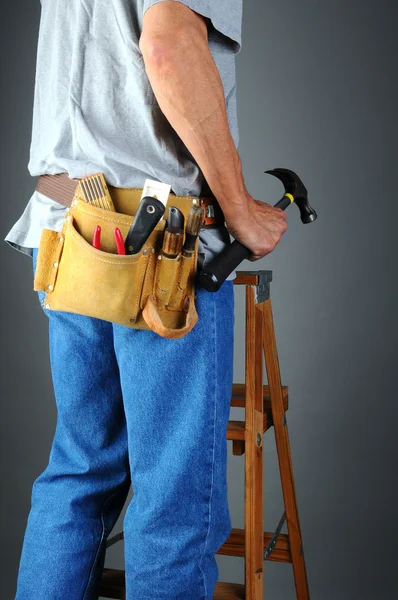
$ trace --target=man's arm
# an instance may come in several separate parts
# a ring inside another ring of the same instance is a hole
[[[151,6],[144,15],[142,35],[139,42],[147,75],[160,108],[170,123],[196,160],[205,178],[223,210],[230,233],[252,250],[254,260],[272,251],[286,229],[285,214],[279,209],[275,209],[263,202],[259,203],[252,198],[245,187],[240,158],[230,132],[226,108],[222,81],[209,49],[208,43],[206,19],[180,2],[166,0]]]

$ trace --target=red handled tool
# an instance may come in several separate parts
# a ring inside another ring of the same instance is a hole
[[[126,254],[123,237],[119,228],[115,226],[114,233],[116,242],[117,252],[120,255],[124,255]],[[100,239],[101,233],[101,229],[100,225],[97,225],[94,230],[92,242],[93,247],[101,251]]]
[[[124,240],[120,230],[118,227],[115,227],[114,232],[114,234],[116,242],[117,250],[118,254],[122,255],[126,255]]]
[[[97,249],[99,250],[101,249],[100,244],[101,227],[98,225],[97,225],[94,230],[92,242],[92,246]]]

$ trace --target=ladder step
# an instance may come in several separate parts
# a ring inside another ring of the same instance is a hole
[[[215,590],[213,597],[213,600],[245,600],[246,596],[245,591],[245,585],[233,583],[223,582],[217,582]]]
[[[245,421],[229,420],[227,428],[227,440],[233,440],[233,455],[240,456],[245,453]],[[270,394],[268,385],[263,385],[263,410],[264,414],[263,421],[263,433],[267,431],[272,425],[272,415]],[[233,384],[231,403],[231,407],[241,407],[245,408],[246,394],[246,388],[245,384]],[[288,410],[288,386],[282,386],[282,393],[285,412]]]
[[[245,384],[233,383],[232,393],[231,406],[238,407],[245,407],[246,387]],[[268,385],[263,385],[264,410],[271,410],[271,405],[270,394]],[[286,411],[288,408],[288,386],[282,386],[282,390],[285,408]]]
[[[100,589],[99,595],[105,598],[110,598],[120,600],[126,600],[125,581],[125,571],[121,570],[104,568],[102,574]]]
[[[106,598],[110,598],[118,600],[126,600],[125,583],[125,571],[121,570],[104,568],[101,581],[100,596]],[[213,596],[213,600],[245,600],[245,586],[241,584],[222,582],[217,582],[215,592]]]
[[[227,440],[231,440],[238,441],[236,440],[245,441],[245,422],[241,421],[229,420],[227,427]],[[263,433],[269,429],[268,420],[267,414],[264,414],[263,423]]]
[[[245,557],[245,529],[233,528],[230,535],[216,553],[230,556]],[[270,555],[266,560],[271,561],[287,563],[291,563],[292,559],[290,549],[288,534],[283,534],[281,533],[277,539],[275,547]],[[263,539],[263,549],[265,550],[274,534],[274,532],[264,532]]]

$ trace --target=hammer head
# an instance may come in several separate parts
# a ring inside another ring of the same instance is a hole
[[[291,170],[284,168],[277,168],[265,171],[265,172],[273,175],[283,182],[285,189],[285,193],[289,193],[294,197],[294,201],[297,205],[300,211],[301,221],[306,224],[314,221],[317,217],[317,212],[310,206],[308,199],[308,193],[303,183],[296,173]]]

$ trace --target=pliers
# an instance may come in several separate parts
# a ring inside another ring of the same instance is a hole
[[[125,255],[126,253],[124,242],[120,229],[117,227],[115,227],[114,232],[114,236],[116,241],[117,253],[120,255]],[[97,225],[94,230],[92,242],[93,247],[101,251],[100,239],[101,231],[101,226]]]

